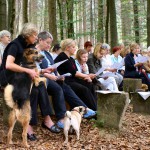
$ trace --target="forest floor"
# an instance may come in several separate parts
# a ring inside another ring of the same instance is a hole
[[[62,132],[58,134],[53,134],[50,132],[42,128],[40,125],[42,121],[42,117],[41,119],[39,115],[39,122],[38,126],[34,128],[34,130],[37,136],[38,140],[33,142],[29,141],[27,142],[30,146],[29,150],[150,150],[150,117],[149,115],[145,115],[137,114],[132,112],[132,105],[129,105],[124,118],[121,130],[120,131],[109,129],[98,128],[95,126],[94,121],[88,120],[83,119],[82,122],[81,127],[80,140],[76,142],[76,136],[74,135],[69,135],[69,142],[66,146],[63,142],[64,142],[64,137],[63,132]],[[4,128],[2,121],[2,117],[1,117],[0,122],[0,149],[3,150],[27,150],[21,146],[21,131],[16,131],[16,129],[13,133],[13,137],[14,145],[6,145],[6,141],[7,127]],[[0,116],[3,116],[2,115],[2,111],[0,111]],[[55,118],[52,119],[55,120]]]

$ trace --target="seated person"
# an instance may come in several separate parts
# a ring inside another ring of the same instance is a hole
[[[114,46],[112,50],[113,54],[112,53],[111,58],[112,64],[118,63],[122,63],[125,64],[121,61],[123,61],[123,59],[120,55],[121,51],[121,48],[119,46],[115,46],[115,48]],[[123,66],[116,71],[121,74],[123,77],[124,75],[124,73],[125,67]]]
[[[90,118],[94,117],[96,113],[92,110],[88,108],[87,107],[82,101],[67,84],[64,83],[62,78],[59,79],[58,77],[57,71],[53,72],[55,73],[44,73],[43,76],[45,76],[47,79],[47,90],[48,94],[52,96],[52,100],[56,117],[58,121],[57,124],[58,127],[63,128],[63,121],[66,110],[65,100],[66,100],[70,107],[70,109],[73,109],[75,107],[79,106],[83,106],[87,108],[87,112],[84,116],[84,118]],[[48,51],[50,47],[53,40],[53,39],[52,35],[48,32],[47,31],[43,31],[38,34],[38,42],[36,46],[36,47],[45,58],[43,59],[41,65],[40,63],[40,68],[43,69],[50,67],[54,64],[54,61],[51,55]]]
[[[142,71],[139,71],[139,67],[140,69],[143,65],[143,63],[135,63],[135,58],[136,58],[138,53],[139,53],[140,46],[136,43],[132,43],[131,45],[130,43],[130,51],[132,51],[128,54],[127,55],[125,58],[125,70],[124,77],[127,78],[138,78],[142,79],[142,83],[147,84],[149,89],[150,89],[150,81],[148,79],[147,75],[145,74],[145,70],[142,69]]]
[[[101,63],[103,68],[106,68],[104,72],[104,73],[109,72],[114,72],[115,73],[114,77],[116,81],[118,88],[119,86],[121,90],[122,88],[122,86],[123,76],[118,73],[117,74],[117,69],[111,67],[113,64],[111,60],[110,50],[110,46],[106,43],[103,43],[102,46],[102,48],[106,50],[106,52],[101,59]]]
[[[98,70],[102,68],[101,61],[101,59],[105,53],[105,49],[102,48],[102,44],[100,43],[99,43],[95,46],[94,51],[93,53],[89,55],[87,63],[89,68],[89,72],[92,73],[96,74],[98,71]],[[100,83],[101,89],[103,90],[118,91],[118,87],[117,85],[114,77],[107,77],[109,76],[104,77],[100,77],[101,74],[96,77],[97,79]]]
[[[91,42],[90,41],[86,41],[84,44],[84,48],[88,53],[88,54],[92,53],[92,48],[93,46]]]
[[[0,66],[0,84],[3,84],[3,87],[4,85],[13,83],[13,80],[16,72],[25,73],[26,73],[33,79],[36,77],[38,77],[38,73],[33,69],[25,68],[20,65],[22,63],[23,59],[23,53],[24,49],[29,47],[30,46],[34,47],[35,42],[37,41],[37,37],[38,31],[34,24],[29,23],[25,23],[23,27],[19,36],[11,42],[9,43],[4,52],[1,68]],[[31,113],[31,117],[30,124],[29,123],[27,138],[32,141],[36,140],[36,137],[33,131],[33,127],[32,126],[37,124],[37,108],[38,104],[39,104],[44,121],[43,120],[42,127],[43,127],[54,133],[59,133],[61,130],[55,125],[51,119],[50,115],[52,114],[52,110],[49,101],[48,95],[46,89],[46,88],[43,82],[41,82],[37,88],[35,85],[33,85],[30,96]],[[43,69],[42,72],[50,72],[53,70],[50,68],[46,68],[48,69]]]
[[[0,65],[1,65],[4,51],[5,47],[10,43],[11,39],[11,33],[10,32],[6,30],[2,30],[1,32],[0,30]]]
[[[94,78],[93,75],[89,74],[84,74],[78,71],[76,66],[74,58],[70,57],[75,54],[76,48],[76,42],[72,39],[66,39],[62,41],[61,42],[61,46],[62,52],[56,57],[55,62],[59,62],[68,59],[67,61],[62,64],[57,68],[60,75],[67,73],[71,73],[72,76],[68,77],[65,78],[65,82],[69,85],[70,85],[73,90],[86,105],[89,108],[95,111],[97,110],[97,99],[95,91],[95,88],[92,82],[91,78]]]

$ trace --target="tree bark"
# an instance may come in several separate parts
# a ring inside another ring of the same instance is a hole
[[[133,4],[134,18],[134,25],[135,37],[135,41],[136,43],[140,43],[140,39],[139,26],[139,22],[138,9],[138,4],[137,0],[133,0]]]
[[[105,5],[107,5],[107,9],[106,20],[105,31],[106,39],[106,43],[109,43],[109,0],[107,0],[107,4]]]
[[[74,0],[66,0],[67,8],[67,19],[68,17],[67,27],[68,31],[67,29],[68,37],[69,38],[74,38],[74,30],[73,17],[74,4],[73,6],[74,3]]]
[[[112,47],[117,46],[118,42],[117,28],[116,13],[115,0],[111,0],[110,2],[109,0],[109,5],[110,19],[110,29],[111,43],[111,48],[114,48]]]
[[[0,0],[0,30],[8,29],[7,27],[6,20],[7,16],[6,13],[7,15],[6,11],[7,13],[6,8],[6,0]]]
[[[150,1],[148,0],[147,1],[147,46],[150,46]]]
[[[48,0],[48,6],[49,20],[49,30],[50,32],[53,36],[53,44],[56,44],[58,40],[57,39],[57,31],[56,16],[56,1],[52,0]]]
[[[104,0],[98,0],[98,22],[97,37],[97,42],[99,42],[103,43],[104,41],[104,26],[103,28],[104,21],[103,17],[104,13],[103,15],[104,7],[103,9],[104,5]]]
[[[28,22],[28,0],[23,0],[23,24]]]

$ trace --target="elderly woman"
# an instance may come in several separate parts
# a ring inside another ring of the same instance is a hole
[[[0,30],[0,65],[1,65],[4,51],[5,47],[9,44],[11,40],[11,36],[10,32],[6,30],[2,30],[1,32]]]
[[[131,45],[130,43],[130,48],[131,52],[128,54],[127,55],[125,59],[125,70],[124,77],[127,78],[138,78],[142,79],[142,83],[147,84],[150,91],[150,82],[146,74],[145,75],[145,70],[139,71],[139,68],[144,64],[139,62],[137,63],[135,63],[135,58],[136,58],[138,53],[139,53],[140,46],[136,43],[132,43]]]
[[[102,68],[101,61],[101,59],[106,52],[107,51],[103,48],[101,43],[99,43],[95,46],[94,51],[91,55],[90,53],[87,63],[89,68],[89,72],[92,73],[96,74],[97,71],[98,73],[98,70]],[[97,78],[101,85],[101,87],[103,90],[118,91],[118,87],[117,85],[114,77],[101,77],[99,76],[101,75],[97,76]]]
[[[106,68],[105,71],[106,72],[115,72],[115,75],[114,75],[116,82],[118,86],[119,88],[120,86],[120,90],[122,90],[122,86],[123,76],[118,73],[117,74],[117,69],[113,68],[112,67],[113,64],[111,58],[110,51],[110,47],[107,43],[103,43],[102,46],[102,48],[106,50],[106,52],[102,58],[102,60],[101,58],[102,67]]]
[[[21,66],[21,64],[23,57],[23,53],[24,49],[30,47],[34,47],[34,45],[37,40],[37,37],[38,31],[34,24],[28,23],[23,26],[23,27],[21,32],[19,36],[11,42],[9,43],[4,52],[2,64],[0,70],[0,84],[4,86],[7,84],[9,84],[13,83],[14,75],[15,77],[15,72],[26,73],[33,79],[37,76],[38,76],[38,73],[33,69],[25,68]],[[38,87],[37,88],[34,84],[30,95],[31,115],[32,113],[30,124],[28,128],[28,133],[27,135],[28,139],[32,141],[36,140],[36,137],[33,131],[32,125],[36,125],[37,123],[37,106],[39,103],[41,111],[43,118],[44,116],[44,121],[42,124],[42,126],[50,131],[55,133],[59,133],[60,129],[54,124],[50,117],[51,113],[52,113],[51,108],[49,103],[49,99],[46,88],[45,89],[44,83],[40,83]],[[42,70],[42,73],[47,72],[51,72],[51,68],[47,68]]]

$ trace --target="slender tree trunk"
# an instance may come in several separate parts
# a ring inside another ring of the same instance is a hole
[[[136,43],[140,43],[140,38],[139,35],[140,37],[139,28],[139,24],[138,11],[138,4],[137,0],[133,0],[133,4],[134,18],[134,25],[135,37],[135,41]]]
[[[92,4],[92,0],[90,2],[90,40],[93,44],[93,13]]]
[[[104,13],[103,15],[104,7],[103,9],[104,5],[104,0],[98,0],[98,22],[97,37],[97,42],[99,42],[103,43],[104,41],[104,26],[103,28],[104,21],[103,17]]]
[[[15,0],[10,0],[8,4],[8,14],[9,12],[8,19],[8,27],[9,27],[8,29],[11,33],[13,38],[14,34],[14,27],[15,29],[14,25],[16,12],[15,13],[16,9],[15,4]]]
[[[74,38],[74,30],[73,17],[73,12],[74,8],[73,5],[74,7],[73,3],[74,5],[74,0],[66,0],[67,8],[67,19],[68,17],[67,27],[68,31],[67,29],[68,33],[67,31],[68,35],[68,38]]]
[[[6,5],[6,0],[0,0],[0,30],[8,29],[7,28],[6,20],[7,16]]]
[[[28,0],[23,0],[23,24],[28,22]]]
[[[147,1],[147,46],[150,46],[150,1],[148,0]]]
[[[110,17],[110,28],[111,42],[111,47],[114,48],[112,47],[117,46],[118,42],[117,27],[116,13],[115,0],[111,0],[109,3],[109,7]]]
[[[109,43],[109,6],[110,8],[109,4],[109,0],[107,0],[107,4],[105,5],[107,5],[107,9],[106,20],[105,32],[106,38],[106,43]]]
[[[50,32],[53,36],[53,44],[57,43],[58,39],[57,41],[57,31],[56,16],[56,1],[52,0],[48,0],[48,4],[49,16],[49,30]]]
[[[83,26],[84,40],[84,44],[88,39],[88,38],[86,34],[87,30],[87,22],[86,11],[87,13],[86,9],[87,9],[86,5],[86,1],[84,0],[82,1],[83,13]]]
[[[57,0],[57,2],[59,10],[59,15],[60,29],[60,38],[62,41],[64,34],[63,27],[64,27],[63,14],[62,10],[62,6],[63,4],[61,0]]]

